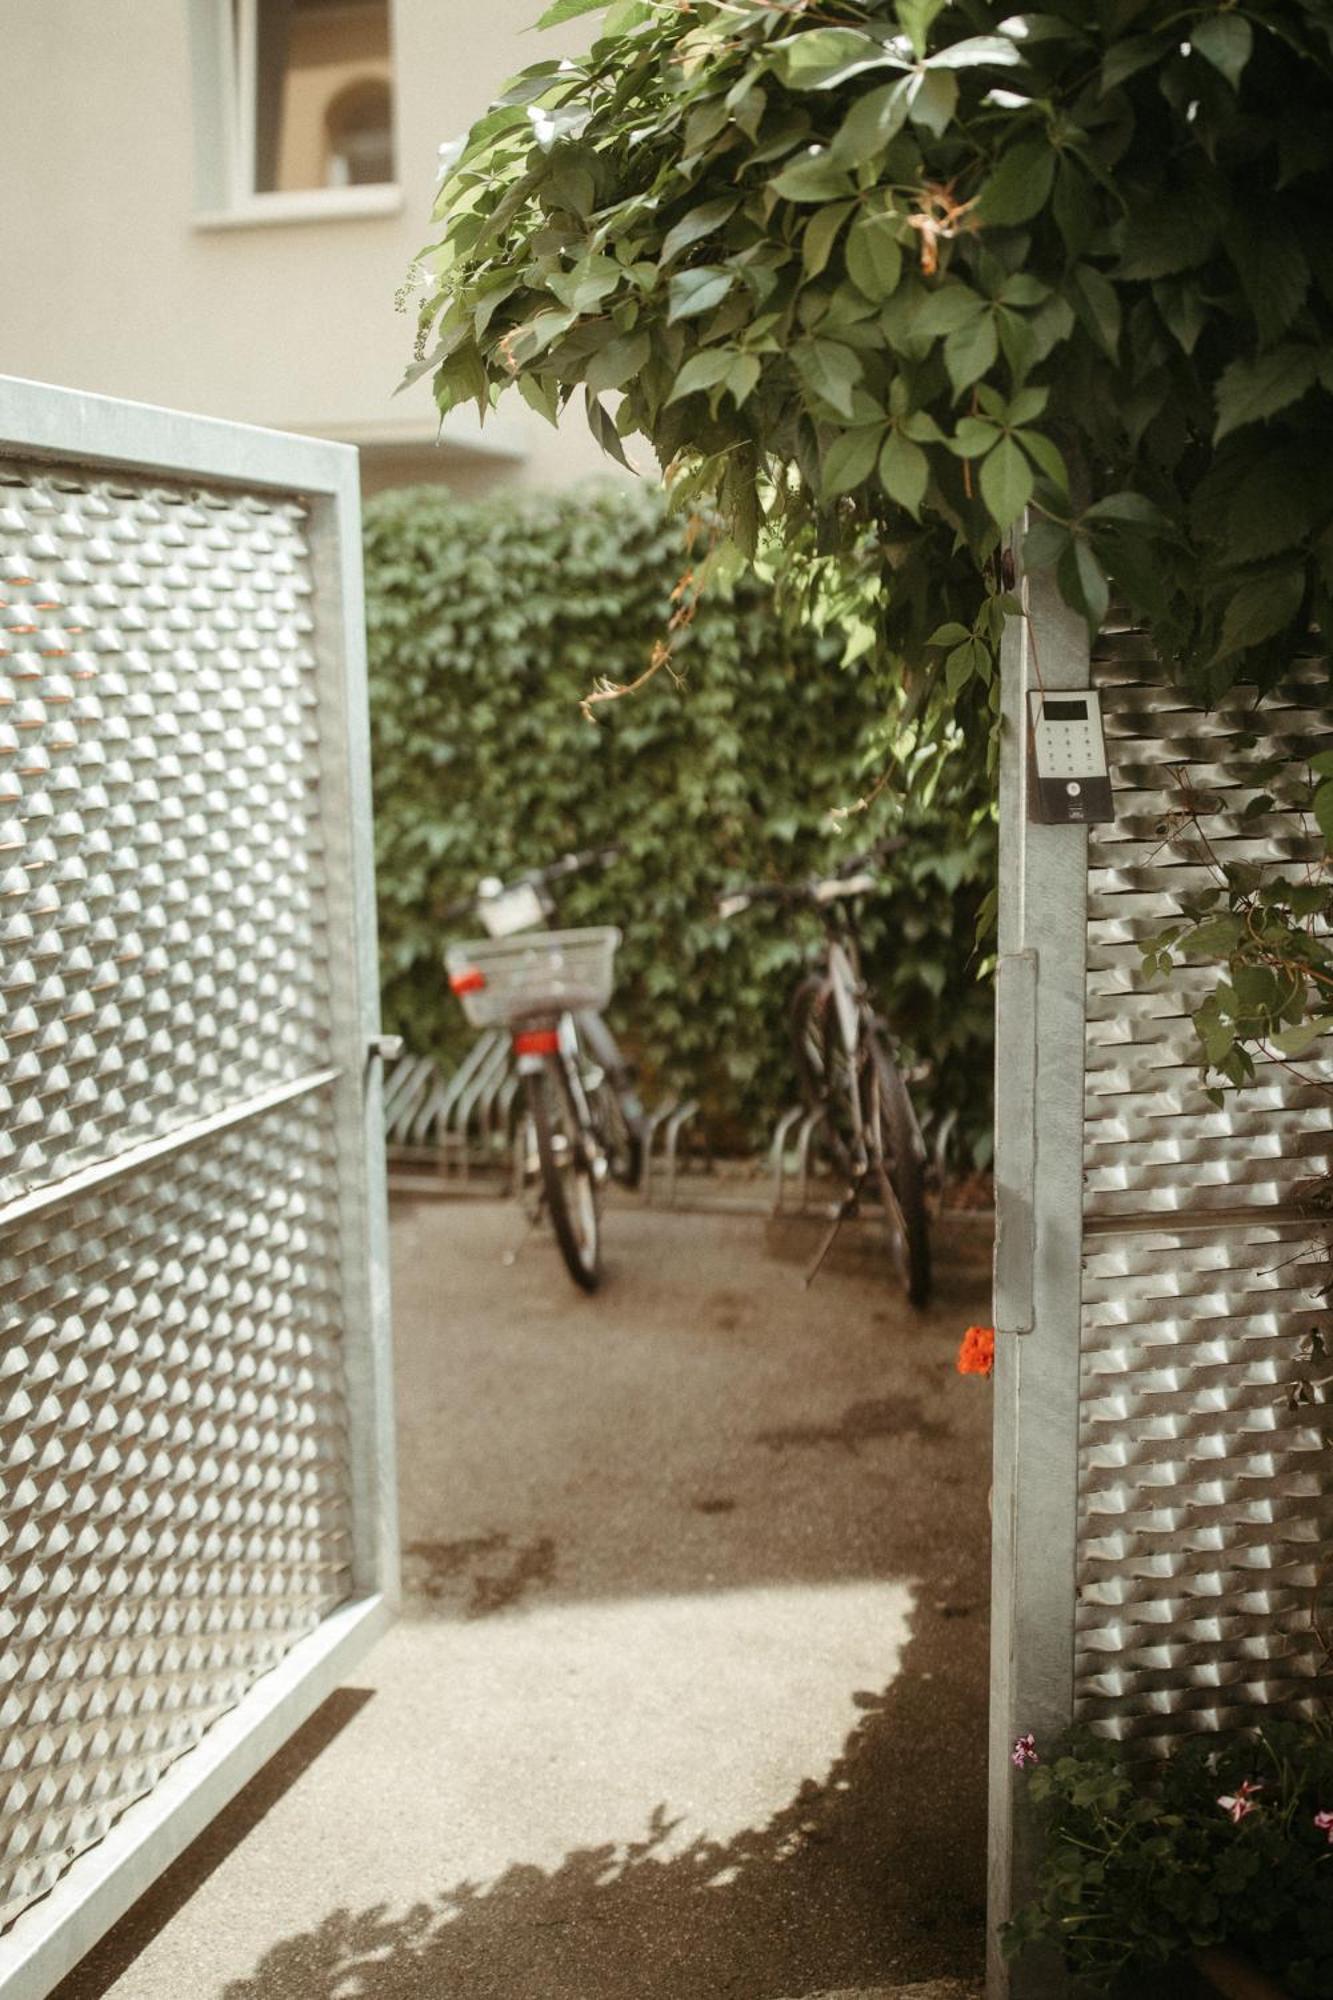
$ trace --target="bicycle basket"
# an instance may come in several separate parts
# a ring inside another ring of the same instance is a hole
[[[614,956],[622,934],[612,926],[558,932],[531,932],[504,939],[487,939],[446,946],[445,961],[451,984],[471,1025],[480,1028],[516,1022],[534,1016],[604,1008],[612,993]]]

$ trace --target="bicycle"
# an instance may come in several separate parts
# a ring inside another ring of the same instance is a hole
[[[925,1147],[907,1088],[893,1055],[886,1023],[877,1012],[861,971],[860,949],[852,903],[879,886],[873,865],[904,844],[901,839],[885,842],[845,863],[836,873],[800,884],[750,884],[724,893],[718,911],[725,921],[761,901],[815,909],[824,926],[823,965],[800,982],[790,1002],[793,1050],[807,1106],[821,1115],[820,1135],[834,1169],[845,1182],[845,1191],[806,1279],[809,1284],[821,1267],[843,1222],[858,1214],[867,1185],[873,1182],[887,1227],[892,1261],[914,1307],[925,1307],[931,1296],[930,1240],[925,1198]]]
[[[546,1209],[564,1262],[576,1284],[591,1293],[601,1278],[600,1188],[613,1170],[633,1186],[641,1164],[640,1107],[632,1085],[632,1072],[600,1014],[612,995],[614,955],[622,934],[612,926],[554,932],[543,928],[556,907],[548,885],[559,878],[613,858],[615,849],[572,854],[508,883],[487,877],[474,896],[444,912],[445,918],[474,909],[490,934],[485,940],[449,944],[444,953],[450,984],[472,1025],[483,1030],[506,1027],[524,1092],[525,1114],[515,1145],[517,1191],[539,1190],[533,1221]]]
[[[634,1069],[598,1010],[582,1007],[573,1013],[577,1054],[594,1131],[606,1155],[611,1176],[627,1188],[637,1188],[642,1174],[644,1108],[638,1094]],[[474,893],[444,908],[440,919],[447,923],[469,914],[476,916],[491,939],[547,929],[558,908],[552,885],[573,875],[612,864],[621,851],[614,846],[568,853],[551,863],[504,880],[494,876],[481,879]]]

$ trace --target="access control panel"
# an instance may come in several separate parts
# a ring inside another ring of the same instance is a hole
[[[1034,816],[1045,824],[1109,822],[1115,817],[1103,736],[1099,694],[1091,688],[1074,691],[1030,692],[1030,747],[1035,781],[1030,788]]]

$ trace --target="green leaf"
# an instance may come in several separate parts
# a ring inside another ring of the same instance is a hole
[[[1227,248],[1257,322],[1260,348],[1270,346],[1289,330],[1300,311],[1311,284],[1311,270],[1297,232],[1283,216],[1260,207],[1251,212],[1234,214],[1227,231]]]
[[[1307,1021],[1286,1029],[1272,1037],[1273,1045],[1281,1054],[1296,1059],[1305,1058],[1329,1030],[1329,1023],[1325,1018],[1312,1021]],[[1333,800],[1330,800],[1330,824],[1333,825]],[[1333,838],[1333,833],[1325,831],[1326,841]]]
[[[905,438],[896,428],[886,437],[879,459],[879,477],[886,493],[917,519],[929,482],[929,462],[926,452]]]
[[[1159,507],[1146,495],[1129,489],[1104,496],[1087,508],[1084,519],[1136,525],[1160,531],[1167,529],[1170,525]]]
[[[865,71],[882,67],[903,68],[902,59],[866,33],[850,27],[830,26],[803,30],[775,47],[771,59],[774,70],[788,87],[798,90],[830,89]]]
[[[982,35],[968,38],[949,46],[928,58],[928,67],[960,69],[982,66],[1020,66],[1024,61],[1024,57],[1014,42],[1003,35]]]
[[[1284,629],[1299,611],[1305,592],[1304,565],[1294,564],[1277,568],[1241,585],[1227,602],[1217,656],[1221,658],[1259,643]]]
[[[839,200],[851,196],[855,191],[849,175],[831,158],[827,149],[811,146],[802,156],[786,167],[770,182],[770,186],[784,199],[797,203],[814,203]]]
[[[1111,360],[1117,360],[1121,333],[1121,309],[1117,288],[1103,273],[1091,265],[1084,263],[1076,266],[1069,275],[1069,289],[1072,303],[1079,319]]]
[[[861,361],[855,351],[840,342],[816,339],[799,345],[793,352],[794,362],[805,383],[821,399],[849,420],[853,414],[852,394],[863,373]]]
[[[1066,498],[1069,487],[1068,471],[1061,453],[1053,441],[1040,432],[1024,429],[1014,431],[1013,435],[1039,469]]]
[[[599,446],[626,470],[631,470],[613,419],[590,389],[585,395],[585,407],[589,426]]]
[[[586,385],[597,393],[618,389],[642,371],[651,354],[652,344],[649,333],[640,331],[613,339],[594,356],[588,365],[585,376]]]
[[[853,223],[848,233],[845,256],[848,275],[861,293],[869,300],[879,303],[891,296],[899,283],[903,262],[902,251],[894,233],[897,226],[896,218],[888,214],[863,214]]]
[[[931,25],[945,5],[945,0],[896,0],[896,10],[899,23],[918,58],[924,57]]]
[[[982,462],[979,477],[981,498],[996,526],[1003,531],[1021,515],[1032,495],[1034,480],[1029,460],[1014,439],[1005,436]]]
[[[995,316],[987,311],[956,328],[946,339],[944,349],[945,364],[955,395],[960,394],[990,368],[998,356],[998,339]]]
[[[1051,287],[1029,273],[1017,272],[1005,279],[998,295],[999,301],[1008,306],[1027,307],[1041,305],[1051,297]]]
[[[1217,388],[1217,423],[1213,438],[1215,442],[1244,425],[1263,420],[1289,406],[1307,392],[1316,380],[1318,357],[1315,349],[1287,342],[1252,360],[1237,359],[1224,370]]]
[[[735,272],[726,268],[700,266],[678,272],[670,281],[668,324],[703,314],[719,303],[729,292],[735,280]]]
[[[1102,62],[1102,89],[1109,92],[1150,64],[1155,64],[1168,53],[1169,43],[1150,34],[1123,38],[1109,48]]]
[[[1152,286],[1153,299],[1165,324],[1186,354],[1191,355],[1207,322],[1208,312],[1198,281],[1179,277],[1166,277]]]
[[[1049,391],[1046,387],[1033,385],[1020,390],[1006,408],[1002,407],[995,414],[1004,418],[1012,426],[1027,424],[1039,417],[1045,409],[1049,398]],[[983,389],[981,393],[984,407],[987,392]]]
[[[702,204],[692,210],[672,226],[663,238],[658,258],[660,266],[665,267],[684,249],[710,234],[731,216],[739,205],[739,197],[723,197]]]
[[[946,695],[950,701],[955,701],[963,686],[973,677],[975,658],[975,642],[969,637],[966,642],[957,646],[948,656],[945,663],[945,675]]]
[[[945,436],[938,424],[928,411],[922,410],[913,411],[909,410],[898,417],[898,425],[904,436],[915,442],[923,444],[946,442]]]
[[[744,404],[757,385],[760,378],[762,365],[758,356],[750,354],[738,354],[733,362],[726,379],[726,390],[732,397],[737,409]]]
[[[540,29],[556,27],[572,19],[605,7],[607,0],[555,0],[540,17],[536,25]]]
[[[1083,612],[1091,633],[1095,634],[1104,620],[1109,602],[1109,586],[1106,576],[1085,536],[1079,536],[1067,541],[1057,560],[1056,569],[1057,582],[1067,602]],[[1026,542],[1033,541],[1030,533]]]
[[[678,372],[667,400],[669,405],[687,395],[710,390],[728,379],[731,370],[738,357],[734,348],[721,347],[709,349],[692,356]]]
[[[882,154],[907,119],[909,78],[899,78],[867,92],[852,105],[828,148],[830,156],[840,166],[855,168]]]
[[[1225,957],[1239,941],[1244,927],[1240,917],[1231,913],[1213,918],[1199,926],[1182,941],[1190,956],[1209,957]],[[1210,1018],[1201,1012],[1200,1020],[1207,1022]],[[1212,1024],[1216,1025],[1214,1016]]]
[[[909,89],[909,117],[913,123],[929,131],[937,138],[943,137],[956,110],[959,92],[958,77],[948,70],[932,69],[920,71]]]
[[[805,230],[802,246],[802,265],[806,277],[816,277],[825,269],[836,237],[847,217],[858,204],[850,200],[845,202],[830,204],[812,217]]]
[[[1239,12],[1220,13],[1193,26],[1190,31],[1190,46],[1218,69],[1234,89],[1238,89],[1242,73],[1252,53],[1253,35],[1250,24]]]
[[[1041,140],[1023,140],[1003,154],[995,170],[982,186],[975,213],[983,224],[1008,226],[1028,220],[1042,208],[1050,193],[1056,157],[1051,147]]]
[[[972,635],[968,627],[956,621],[950,621],[939,626],[929,637],[926,643],[931,646],[954,646],[970,639]]]
[[[1062,523],[1038,517],[1029,526],[1023,540],[1023,564],[1026,571],[1053,568],[1064,558],[1072,547],[1072,539],[1068,530]]]
[[[845,430],[833,442],[824,456],[822,472],[822,491],[825,499],[832,499],[862,485],[873,473],[879,454],[884,425],[876,425]]]
[[[915,314],[912,331],[928,336],[937,336],[950,333],[980,317],[990,316],[991,307],[982,296],[961,282],[948,282],[928,297]]]
[[[977,458],[989,452],[1003,434],[1002,428],[990,420],[971,416],[964,416],[957,423],[955,436],[950,442],[951,449],[960,457]]]
[[[1300,544],[1315,524],[1316,515],[1324,511],[1319,478],[1311,477],[1303,463],[1294,463],[1290,454],[1271,450],[1233,483],[1226,509],[1226,550],[1229,560],[1241,563],[1259,560]]]

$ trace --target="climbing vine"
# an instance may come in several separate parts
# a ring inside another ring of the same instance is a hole
[[[509,388],[552,420],[577,397],[605,450],[620,458],[646,439],[681,507],[714,506],[728,533],[707,561],[760,560],[810,609],[834,603],[848,653],[905,689],[929,728],[994,704],[995,637],[1010,607],[999,547],[1024,521],[1023,560],[1053,568],[1064,596],[1097,628],[1114,589],[1190,693],[1211,703],[1240,681],[1271,687],[1333,602],[1333,18],[1321,0],[1181,5],[1169,0],[1058,0],[1028,13],[980,0],[620,0],[584,54],[534,64],[445,156],[436,242],[424,256],[417,371],[432,374],[441,411],[473,398],[483,413]],[[1283,1035],[1327,1011],[1325,969],[1307,942],[1330,912],[1322,873],[1307,894],[1266,891],[1255,913],[1230,907],[1246,885],[1218,884],[1251,965],[1256,929],[1282,932],[1263,1018]],[[1246,1045],[1244,1014],[1225,1043],[1218,1027],[1209,1060]],[[548,26],[592,11],[591,0],[556,0]],[[1231,965],[1230,933],[1211,945]]]

